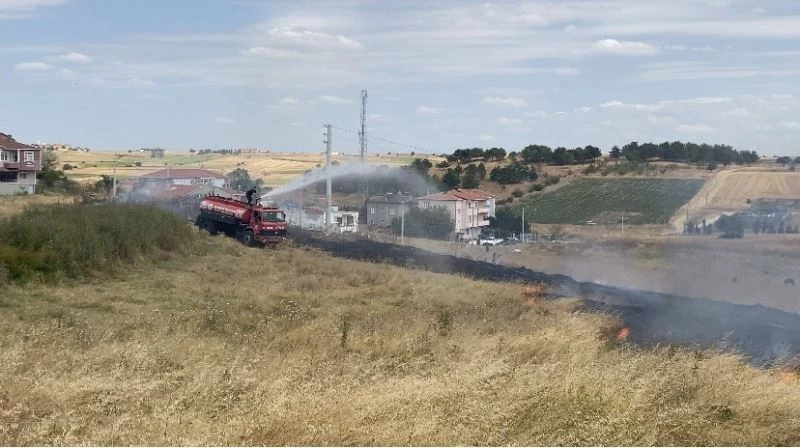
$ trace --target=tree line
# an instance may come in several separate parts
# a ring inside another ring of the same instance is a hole
[[[624,159],[634,162],[667,161],[689,163],[709,163],[714,162],[725,165],[732,164],[748,164],[757,162],[760,157],[756,151],[738,150],[729,145],[686,142],[676,141],[656,144],[651,142],[640,144],[634,141],[621,147],[615,146],[608,153],[612,159]],[[438,168],[447,168],[453,163],[465,164],[478,161],[486,162],[507,160],[527,165],[541,163],[557,165],[566,165],[592,163],[604,154],[599,147],[591,145],[569,149],[565,147],[552,148],[545,145],[532,144],[527,146],[518,152],[513,151],[508,154],[504,148],[475,148],[457,149],[450,155],[445,154],[446,161]],[[785,158],[784,164],[791,163],[791,158]]]

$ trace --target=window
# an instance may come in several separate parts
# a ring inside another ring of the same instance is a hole
[[[24,154],[24,162],[33,162],[35,161],[35,157],[34,152],[30,151],[25,151]]]
[[[374,207],[371,207],[370,209],[370,213],[373,214],[377,213],[376,212]]]
[[[0,161],[4,161],[4,162],[9,160],[9,153],[5,151],[0,151]]]
[[[12,182],[16,182],[17,180],[17,173],[13,172],[0,172],[0,182],[5,183]]]
[[[19,175],[19,180],[27,180],[27,172],[20,172]]]

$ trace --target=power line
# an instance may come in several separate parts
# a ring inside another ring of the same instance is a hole
[[[411,149],[417,151],[429,153],[434,153],[431,150],[417,146],[403,143],[387,139],[381,138],[371,134],[369,138],[372,140],[376,140],[385,143],[399,146]],[[358,136],[361,134],[357,131],[354,131],[349,129],[333,126],[338,130]]]

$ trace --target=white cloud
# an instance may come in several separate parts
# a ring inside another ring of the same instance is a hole
[[[292,127],[304,128],[308,127],[308,124],[306,122],[302,121],[295,121],[290,123]]]
[[[785,121],[780,123],[780,125],[782,128],[794,130],[800,129],[800,122],[794,121]]]
[[[235,124],[236,120],[226,117],[219,117],[214,121],[218,124],[226,125],[229,124]]]
[[[619,41],[615,39],[603,39],[595,42],[593,50],[598,53],[631,56],[643,56],[658,54],[658,49],[654,46],[643,42],[623,41]]]
[[[417,114],[424,115],[429,115],[440,114],[444,113],[445,110],[443,108],[435,107],[423,106],[421,106],[416,109]]]
[[[149,94],[144,94],[140,96],[141,99],[155,101],[170,101],[173,99],[167,96],[155,94],[151,94],[147,93]]]
[[[364,48],[363,44],[356,40],[343,35],[336,35],[304,29],[283,27],[270,29],[267,35],[271,40],[279,45],[302,48],[317,49],[360,49]]]
[[[56,72],[59,77],[66,78],[71,78],[77,75],[78,74],[74,71],[69,69],[63,68],[59,68]]]
[[[322,95],[317,98],[319,102],[327,104],[348,104],[353,102],[347,99],[335,96],[327,95]]]
[[[66,53],[58,56],[57,59],[61,61],[67,62],[78,63],[89,63],[93,60],[88,56],[84,54],[75,52],[69,52],[71,53]]]
[[[519,119],[501,117],[496,120],[497,123],[503,126],[512,127],[521,126],[523,123],[523,121]]]
[[[130,106],[126,103],[121,103],[120,102],[119,107],[123,109],[128,109],[129,107]]]
[[[279,104],[284,105],[295,105],[301,103],[299,102],[301,101],[296,98],[292,97],[284,97],[279,100]]]
[[[733,109],[723,112],[723,115],[732,117],[743,118],[748,118],[755,117],[755,114],[751,112],[747,109],[743,107],[738,107]]]
[[[681,124],[676,127],[675,130],[680,133],[692,135],[700,135],[709,134],[717,132],[715,128],[707,125],[701,124]]]
[[[126,81],[129,87],[145,89],[155,87],[155,83],[153,81],[137,78],[133,78]]]
[[[484,103],[496,106],[505,106],[514,107],[518,108],[527,107],[527,103],[521,98],[513,97],[484,97],[483,100]]]
[[[478,140],[486,142],[495,140],[495,137],[485,134],[480,134],[478,138]]]
[[[15,65],[13,70],[20,71],[50,71],[55,69],[55,66],[42,62],[26,62],[24,63],[20,63]]]

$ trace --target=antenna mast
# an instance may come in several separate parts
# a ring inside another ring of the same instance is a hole
[[[366,162],[367,148],[366,126],[366,122],[367,118],[366,111],[368,95],[367,90],[361,90],[361,100],[362,104],[361,115],[361,128],[359,133],[360,145],[360,158],[362,163]]]

